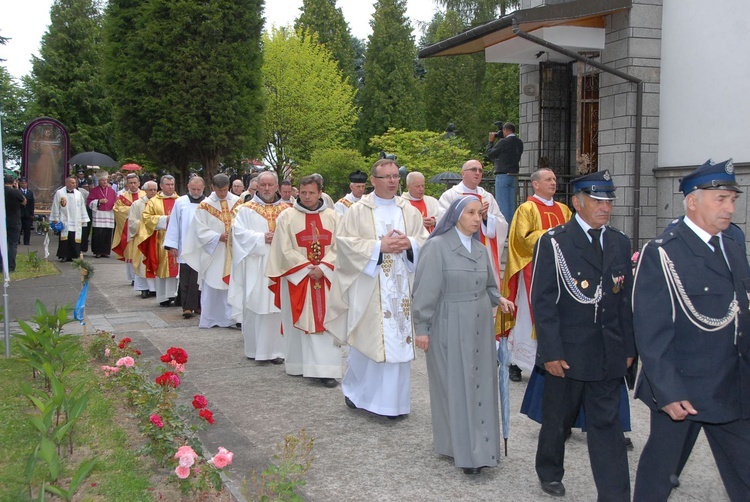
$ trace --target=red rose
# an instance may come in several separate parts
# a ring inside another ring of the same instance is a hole
[[[183,364],[187,363],[188,359],[188,354],[184,349],[176,347],[170,347],[167,351],[165,355],[161,356],[161,361],[167,363],[173,361],[179,364]]]
[[[205,397],[201,395],[195,395],[192,404],[195,409],[201,409],[206,408],[207,404],[207,401]]]
[[[126,337],[122,339],[118,345],[119,348],[121,349],[125,349],[126,346],[132,342],[131,338],[127,337]]]
[[[170,386],[175,388],[179,386],[180,380],[178,376],[172,372],[167,371],[155,379],[155,381],[158,385],[165,386]]]
[[[199,416],[204,419],[210,424],[214,424],[216,422],[215,421],[213,417],[213,413],[209,410],[204,408],[199,411]]]
[[[141,351],[136,349],[135,352],[136,355],[140,355],[142,354]]]

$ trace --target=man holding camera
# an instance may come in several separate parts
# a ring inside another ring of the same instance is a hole
[[[495,186],[495,198],[506,221],[511,222],[514,211],[517,187],[517,176],[510,175],[519,173],[519,164],[523,149],[523,142],[515,134],[515,127],[513,123],[507,122],[502,127],[502,131],[489,132],[489,143],[486,150],[486,156],[494,162]],[[499,128],[501,122],[496,122]]]

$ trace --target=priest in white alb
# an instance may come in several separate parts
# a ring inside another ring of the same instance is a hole
[[[158,184],[154,181],[150,180],[143,184],[143,190],[145,194],[131,205],[128,215],[128,232],[127,239],[128,241],[125,252],[125,256],[130,260],[130,264],[133,268],[134,280],[134,289],[140,293],[141,297],[145,299],[156,295],[155,276],[153,273],[147,273],[143,263],[144,256],[140,249],[135,245],[135,238],[137,237],[140,226],[143,211],[148,201],[156,195],[158,191]]]
[[[310,175],[300,179],[299,195],[292,209],[282,212],[278,218],[266,268],[266,275],[275,282],[280,281],[281,287],[279,302],[282,313],[282,323],[285,342],[285,369],[288,374],[318,379],[327,387],[335,387],[342,374],[342,351],[331,335],[325,332],[324,321],[336,256],[334,235],[339,217],[334,211],[326,207],[321,197],[322,184]]]
[[[502,284],[501,257],[508,232],[509,223],[505,220],[493,195],[480,186],[483,174],[482,164],[477,160],[469,160],[462,167],[462,181],[442,194],[439,200],[441,208],[446,212],[453,200],[462,196],[471,194],[479,197],[483,204],[482,215],[482,225],[480,231],[481,241],[488,252],[495,276],[496,284]]]
[[[366,189],[367,176],[363,171],[358,170],[349,174],[349,186],[350,192],[338,200],[334,205],[334,210],[342,217],[351,205],[359,201]]]
[[[232,310],[227,297],[232,263],[231,250],[228,244],[235,208],[241,204],[239,197],[229,191],[230,179],[226,174],[216,174],[212,179],[213,192],[198,205],[188,230],[186,239],[182,243],[181,258],[198,273],[198,282],[201,291],[200,328],[223,327],[233,327],[236,323],[232,318]]]
[[[441,215],[445,212],[441,207],[437,199],[431,196],[425,194],[425,178],[422,173],[415,171],[407,174],[406,179],[407,192],[403,193],[402,197],[410,202],[422,215],[424,225],[428,233],[432,233]]]
[[[133,173],[129,173],[126,177],[126,188],[116,199],[113,209],[115,225],[111,248],[117,259],[125,262],[126,277],[128,281],[134,282],[134,276],[130,258],[126,256],[128,227],[128,217],[132,204],[141,197],[145,195],[144,191],[140,189],[140,180],[137,174]]]
[[[348,369],[341,384],[346,404],[351,408],[361,408],[393,419],[410,413],[410,386],[411,362],[414,358],[414,330],[411,312],[411,284],[420,248],[428,236],[421,214],[409,203],[397,195],[400,180],[397,166],[392,159],[381,159],[372,166],[370,179],[375,191],[363,196],[358,203],[351,206],[342,219],[336,233],[337,261],[325,326],[336,338],[349,344]]]
[[[235,217],[232,228],[232,268],[228,296],[235,320],[241,321],[244,340],[244,349],[246,357],[260,362],[269,361],[275,364],[284,363],[284,342],[281,332],[281,311],[274,303],[274,294],[269,288],[271,282],[265,274],[266,263],[276,227],[276,218],[291,205],[282,202],[277,192],[279,186],[276,172],[266,171],[257,176],[258,189],[252,200],[240,206]]]
[[[205,183],[202,177],[195,175],[190,178],[187,184],[188,193],[178,198],[175,203],[170,216],[170,223],[165,234],[164,247],[177,261],[179,265],[179,279],[178,283],[180,304],[183,310],[182,316],[187,319],[201,313],[201,293],[198,280],[198,272],[185,262],[182,253],[194,216],[199,205],[206,197],[204,193]]]

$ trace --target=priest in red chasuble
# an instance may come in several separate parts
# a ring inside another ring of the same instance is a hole
[[[408,191],[401,196],[407,200],[419,211],[423,218],[424,226],[430,234],[433,230],[438,220],[444,211],[441,207],[437,199],[425,194],[425,178],[423,174],[419,172],[410,172],[406,177],[406,186]]]
[[[133,203],[145,195],[145,191],[140,190],[140,181],[138,175],[134,173],[129,173],[126,178],[126,190],[116,198],[113,209],[114,213],[115,225],[111,248],[117,259],[125,262],[126,276],[127,280],[133,282],[135,277],[131,263],[132,259],[126,256],[126,249],[128,242],[128,218],[131,207]]]
[[[531,182],[534,194],[518,207],[514,215],[508,237],[508,253],[505,272],[502,284],[501,294],[516,304],[515,316],[501,315],[496,316],[496,332],[499,337],[508,337],[508,346],[511,353],[511,363],[519,368],[517,374],[520,381],[520,370],[532,371],[535,364],[537,344],[533,326],[533,316],[530,306],[530,290],[533,252],[537,241],[546,231],[570,220],[571,212],[567,205],[554,201],[553,197],[556,191],[556,177],[554,172],[548,169],[540,169],[531,174]]]
[[[175,257],[168,253],[163,244],[168,223],[175,202],[178,196],[175,192],[175,178],[169,174],[161,177],[160,185],[161,191],[148,201],[143,211],[138,234],[135,239],[135,245],[143,255],[143,265],[145,269],[146,277],[154,277],[157,301],[164,307],[169,307],[176,296],[177,288],[178,264]]]
[[[300,181],[299,195],[292,209],[282,212],[278,218],[265,272],[271,280],[281,285],[279,298],[285,344],[285,365],[287,374],[319,379],[327,387],[335,387],[342,374],[342,356],[341,351],[323,325],[336,257],[336,246],[333,238],[338,220],[336,212],[326,207],[321,197],[322,187],[318,180],[310,176],[304,176]]]

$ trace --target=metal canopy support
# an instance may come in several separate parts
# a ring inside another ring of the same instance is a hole
[[[634,176],[634,207],[633,222],[634,226],[632,238],[634,251],[639,248],[639,226],[641,207],[640,203],[641,181],[641,166],[643,99],[643,81],[628,74],[610,67],[594,60],[530,34],[520,29],[517,19],[513,17],[512,22],[512,30],[515,35],[536,44],[596,68],[630,82],[636,84],[636,114],[635,137]]]

